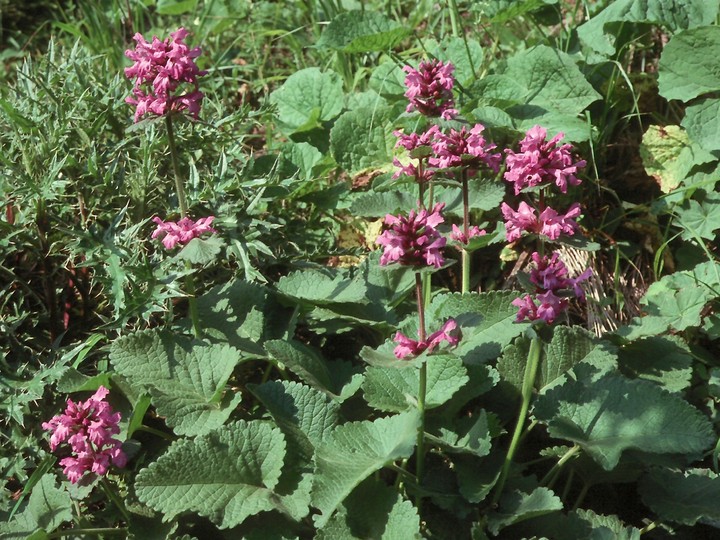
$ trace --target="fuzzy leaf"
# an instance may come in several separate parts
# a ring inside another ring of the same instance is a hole
[[[716,26],[703,26],[691,29],[673,36],[664,47],[660,58],[658,70],[659,75],[658,82],[660,95],[667,99],[678,99],[686,102],[703,94],[720,90],[720,68],[714,60],[720,52],[720,28]],[[715,12],[710,16],[713,21],[718,11],[718,0],[710,1],[696,1],[691,3],[703,5],[708,11]]]
[[[414,449],[420,417],[415,410],[390,417],[380,418],[374,421],[352,422],[336,427],[316,449],[315,483],[313,489],[313,503],[322,514],[314,517],[317,526],[321,528],[325,525],[338,507],[359,483],[389,462],[398,459],[410,457]]]
[[[718,120],[718,114],[720,114],[720,100],[713,98],[702,99],[686,108],[684,117],[681,124],[686,130],[691,140],[696,143],[701,148],[707,152],[712,152],[720,150],[720,143],[717,138],[720,134],[720,120]]]
[[[686,132],[678,126],[670,125],[665,127],[655,126],[650,126],[643,136],[642,142],[639,149],[643,164],[648,175],[653,176],[660,186],[663,193],[667,193],[678,187],[689,171],[681,159],[683,152],[689,145],[689,139]]]
[[[366,303],[367,289],[361,278],[349,279],[338,272],[314,270],[303,270],[294,272],[281,278],[277,285],[278,291],[287,296],[296,300],[308,302],[312,304],[323,305],[335,303]]]
[[[664,469],[656,469],[651,471],[640,480],[639,489],[643,503],[653,510],[663,521],[667,520],[691,526],[696,524],[698,520],[704,518],[714,520],[720,520],[720,508],[717,503],[720,497],[720,477],[709,471],[699,471],[686,473]]]
[[[655,382],[670,392],[681,392],[691,385],[693,358],[687,344],[678,336],[651,336],[636,341],[623,348],[620,353],[620,364],[622,368],[631,372],[632,376]]]
[[[562,509],[563,505],[560,499],[550,490],[540,486],[531,493],[524,493],[517,491],[503,495],[500,500],[498,512],[488,517],[488,528],[495,536],[502,529],[510,525],[532,518]]]
[[[209,344],[167,332],[150,330],[124,336],[116,340],[110,348],[110,358],[116,371],[123,376],[137,389],[149,389],[153,402],[162,416],[166,416],[167,422],[178,435],[196,435],[205,433],[222,425],[243,397],[239,394],[228,393],[223,400],[223,390],[234,368],[240,360],[238,351],[227,345]]]
[[[352,202],[351,211],[352,215],[363,217],[384,217],[388,214],[396,214],[409,208],[413,208],[416,204],[416,197],[405,191],[386,191],[384,192],[371,192],[359,194]]]
[[[323,72],[317,68],[311,67],[296,72],[286,79],[281,87],[271,93],[270,100],[277,108],[277,115],[283,125],[292,131],[318,126],[320,122],[327,122],[338,116],[342,110],[344,97],[341,77],[333,71]]]
[[[714,21],[718,11],[718,0],[617,0],[612,2],[597,15],[585,23],[578,27],[578,35],[583,42],[597,52],[609,57],[615,53],[615,35],[618,35],[617,26],[607,26],[613,23],[640,23],[659,24],[674,32],[679,30],[708,25]]]
[[[455,68],[453,75],[458,82],[464,86],[468,85],[474,81],[477,74],[483,66],[483,53],[482,48],[479,42],[469,38],[465,39],[461,37],[451,36],[447,36],[440,43],[432,39],[425,42],[425,47],[434,57],[446,62],[451,62]]]
[[[538,398],[534,410],[536,418],[547,425],[550,436],[576,442],[598,463],[606,470],[611,470],[617,465],[623,450],[634,449],[644,452],[663,454],[671,453],[696,454],[705,450],[714,440],[711,425],[701,413],[683,400],[646,381],[629,380],[617,375],[609,375],[594,381],[574,380],[550,389]]]
[[[499,356],[502,348],[527,327],[527,323],[514,323],[518,309],[510,303],[518,295],[511,291],[492,291],[484,293],[463,295],[458,293],[435,295],[428,310],[428,320],[439,322],[438,327],[450,317],[457,319],[463,335],[455,352],[456,356],[465,357],[465,362],[480,363]]]
[[[180,260],[189,262],[193,264],[202,265],[207,265],[218,260],[218,256],[225,244],[223,240],[216,236],[208,236],[201,238],[194,238],[177,253],[175,257]]]
[[[333,387],[332,378],[324,361],[311,349],[302,343],[291,341],[274,340],[266,342],[265,347],[271,357],[280,362],[312,387],[325,392],[331,392]]]
[[[400,412],[415,407],[415,403],[419,390],[419,368],[411,367],[404,369],[399,369],[392,367],[371,367],[366,369],[365,380],[362,386],[365,398],[372,407],[380,410],[392,412]],[[450,355],[432,355],[427,357],[427,380],[426,409],[436,408],[446,402],[463,386],[470,380],[460,358]]]
[[[715,231],[720,228],[720,194],[714,192],[709,194],[700,202],[693,199],[686,201],[677,211],[677,220],[679,224],[684,230],[681,235],[684,239],[692,241],[698,237],[709,240],[715,239]]]
[[[364,481],[351,493],[338,510],[316,536],[316,540],[353,540],[357,538],[374,538],[382,540],[413,540],[421,538],[419,528],[420,523],[417,511],[410,501],[404,501],[399,497],[398,492],[382,482],[371,477]]]
[[[410,29],[403,26],[379,12],[354,10],[338,14],[325,29],[317,43],[317,47],[330,49],[347,53],[357,53],[381,51],[392,49],[410,33]]]
[[[369,111],[364,109],[348,111],[338,118],[331,130],[330,139],[332,154],[338,164],[350,174],[354,174],[373,167],[387,167],[392,160],[392,149],[397,139],[392,134],[392,126],[388,121],[388,109],[384,108]]]
[[[238,421],[221,429],[193,439],[180,439],[174,442],[160,458],[138,473],[135,486],[139,500],[165,515],[165,519],[169,520],[181,513],[191,511],[207,517],[222,529],[236,526],[252,515],[265,511],[284,508],[280,499],[272,490],[278,483],[285,454],[285,441],[281,431],[267,423]]]

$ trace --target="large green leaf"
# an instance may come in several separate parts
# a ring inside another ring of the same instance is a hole
[[[358,53],[389,50],[394,47],[412,31],[381,13],[373,11],[365,11],[354,10],[338,14],[324,30],[316,46],[348,53]]]
[[[299,301],[320,305],[336,303],[366,303],[367,288],[360,275],[351,280],[338,271],[309,269],[294,272],[281,278],[277,285],[278,291],[284,295]]]
[[[578,27],[578,35],[583,42],[597,52],[609,57],[615,53],[615,36],[618,35],[617,26],[610,23],[642,23],[659,24],[674,32],[679,30],[708,25],[714,21],[718,11],[718,0],[617,0],[609,3],[607,7],[597,15],[582,25]]]
[[[488,528],[495,536],[503,528],[519,522],[562,509],[563,505],[560,499],[550,490],[540,486],[530,493],[524,493],[520,491],[516,491],[503,495],[500,500],[497,512],[492,514],[488,518]]]
[[[573,380],[549,390],[538,398],[534,410],[536,418],[547,425],[550,436],[576,442],[606,470],[612,470],[617,464],[623,451],[630,449],[659,454],[699,454],[715,441],[712,426],[702,414],[682,399],[663,390],[653,383],[639,380],[630,380],[618,375],[608,375],[597,380]]]
[[[295,72],[276,90],[270,95],[270,101],[277,106],[277,113],[281,123],[291,131],[300,130],[306,130],[333,119],[339,115],[342,110],[344,97],[341,78],[336,72],[322,72],[318,68],[312,67]]]
[[[317,448],[316,455],[315,481],[313,489],[313,503],[322,514],[314,517],[317,526],[321,528],[327,523],[331,516],[356,486],[374,472],[393,460],[410,457],[415,445],[419,420],[417,412],[411,411],[405,413],[372,421],[354,422],[338,426],[330,434]]]
[[[714,60],[720,52],[720,28],[716,26],[701,26],[678,34],[670,39],[663,49],[659,62],[658,73],[659,94],[668,99],[678,99],[686,102],[703,94],[720,90],[720,68]],[[709,7],[717,13],[718,1],[714,0],[707,2],[699,2]]]
[[[64,489],[56,487],[56,479],[54,474],[45,473],[32,489],[27,506],[23,512],[14,516],[11,521],[4,521],[0,523],[0,539],[5,540],[23,540],[29,538],[36,539],[48,538],[47,534],[55,530],[63,523],[73,519],[71,495]]]
[[[285,454],[285,441],[281,431],[267,423],[238,421],[221,429],[193,439],[181,439],[174,442],[160,458],[138,473],[135,484],[135,488],[138,498],[153,509],[163,513],[167,521],[184,512],[192,511],[209,518],[221,528],[233,527],[241,523],[248,517],[257,513],[276,509],[286,511],[281,499],[273,490],[278,483]]]
[[[720,114],[720,100],[713,98],[706,98],[694,103],[686,108],[684,117],[681,124],[686,130],[691,140],[706,152],[712,152],[720,149],[720,144],[717,137],[720,135],[720,122],[717,115]]]
[[[179,435],[196,435],[210,431],[222,425],[242,399],[242,394],[230,392],[224,395],[224,388],[234,368],[240,360],[239,352],[228,345],[210,344],[163,331],[150,330],[135,333],[117,339],[111,346],[110,358],[116,371],[125,377],[137,391],[148,388],[159,414],[166,417],[167,422]]]
[[[405,211],[409,208],[415,207],[417,201],[417,197],[405,191],[386,191],[384,192],[371,192],[359,194],[352,202],[351,211],[354,216],[371,217],[383,217],[388,214],[396,214],[401,211]]]
[[[654,469],[642,478],[639,485],[639,489],[643,503],[652,509],[663,521],[667,520],[688,525],[695,525],[697,521],[703,518],[714,520],[720,520],[720,507],[717,503],[720,498],[720,478],[713,472],[700,470],[686,473],[664,469]]]
[[[633,342],[622,349],[619,354],[621,367],[636,377],[655,382],[670,392],[680,392],[690,387],[693,370],[693,358],[688,345],[678,336],[650,336]]]
[[[544,45],[540,45],[519,53],[508,59],[507,69],[500,75],[491,75],[480,81],[473,88],[481,97],[481,104],[493,105],[497,103],[514,104],[525,106],[532,106],[538,109],[537,114],[543,114],[548,111],[553,111],[567,115],[577,115],[593,102],[601,97],[590,84],[570,56],[563,52]],[[527,110],[522,110],[521,117],[527,117]],[[507,110],[514,117],[512,110]]]
[[[403,501],[396,490],[388,486],[383,482],[371,477],[364,481],[349,495],[324,527],[320,529],[315,537],[316,540],[353,540],[359,538],[370,538],[382,540],[413,540],[421,538],[419,527],[420,523],[417,511],[410,501]]]
[[[434,57],[446,62],[451,62],[455,68],[453,75],[460,85],[466,86],[472,83],[483,66],[483,51],[479,42],[468,37],[448,36],[439,42],[433,39],[425,41],[425,47]]]
[[[720,194],[716,192],[709,193],[700,201],[693,199],[684,202],[681,208],[677,209],[677,222],[684,229],[681,235],[685,240],[696,240],[698,237],[707,240],[712,240],[716,238],[715,231],[720,228]]]
[[[365,398],[372,407],[383,411],[396,412],[404,411],[415,407],[419,389],[419,368],[413,365],[403,369],[388,367],[371,366],[366,370],[365,379],[362,386]],[[446,402],[463,386],[469,381],[467,372],[460,358],[452,355],[432,355],[427,358],[427,378],[426,409],[436,408]]]
[[[330,134],[331,151],[337,163],[351,175],[373,167],[378,168],[389,168],[392,160],[392,149],[396,142],[392,126],[388,121],[388,109],[383,107],[370,111],[363,109],[347,111],[338,118],[333,127]]]
[[[479,294],[472,293],[464,295],[458,293],[440,294],[434,297],[428,310],[428,320],[436,321],[438,327],[450,317],[457,319],[463,334],[455,354],[465,358],[465,362],[478,363],[495,358],[500,355],[502,348],[527,327],[527,323],[515,323],[517,308],[510,303],[517,297],[517,293],[510,291],[493,291]]]

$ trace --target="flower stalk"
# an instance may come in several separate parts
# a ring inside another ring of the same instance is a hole
[[[513,459],[519,445],[520,439],[529,409],[541,356],[542,346],[541,338],[536,335],[532,339],[528,355],[522,386],[522,399],[520,409],[510,445],[507,452],[495,490],[492,501],[493,505],[497,504],[501,495],[511,467]]]
[[[425,421],[425,407],[427,383],[427,362],[422,362],[419,375],[419,386],[417,400],[417,405],[420,417],[420,423],[418,429],[416,451],[416,476],[418,485],[421,485],[424,473],[424,465],[425,447],[424,443]],[[419,337],[421,342],[426,341],[424,298],[421,274],[418,272],[415,273],[416,285],[416,296],[418,313],[419,329]],[[418,508],[420,505],[421,496],[418,495]]]

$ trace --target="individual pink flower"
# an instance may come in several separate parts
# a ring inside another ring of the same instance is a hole
[[[545,129],[537,125],[527,132],[525,137],[520,143],[520,152],[516,153],[510,149],[504,150],[507,154],[506,163],[507,170],[504,175],[505,180],[513,184],[516,195],[526,188],[554,182],[563,193],[567,192],[568,185],[577,185],[582,182],[575,176],[578,170],[586,165],[585,159],[574,162],[571,152],[573,146],[569,144],[557,146],[558,142],[565,136],[561,132],[549,141],[545,141],[547,134]]]
[[[440,131],[437,125],[433,125],[421,134],[414,133],[406,134],[399,130],[394,131],[393,133],[398,139],[395,147],[401,146],[410,151],[423,146],[431,147],[435,138]]]
[[[579,203],[573,203],[566,214],[560,214],[548,206],[537,216],[534,208],[522,200],[516,212],[509,205],[503,202],[501,206],[501,211],[505,220],[506,232],[506,238],[509,243],[520,238],[523,232],[546,235],[550,240],[556,240],[563,234],[573,236],[579,227],[575,220],[582,212]]]
[[[73,455],[60,460],[60,464],[64,467],[63,471],[72,483],[76,483],[82,479],[87,472],[94,473],[101,476],[106,474],[111,464],[124,468],[127,458],[121,447],[121,442],[112,436],[119,434],[120,413],[114,412],[109,404],[104,400],[109,392],[103,385],[87,401],[76,403],[68,398],[65,412],[42,424],[43,429],[51,431],[50,447],[53,452],[62,443],[67,441],[71,448]]]
[[[198,89],[198,77],[205,75],[208,71],[200,71],[194,61],[201,53],[199,46],[190,50],[183,40],[189,33],[184,28],[180,28],[163,41],[154,36],[151,42],[147,42],[141,34],[135,33],[136,48],[125,50],[125,55],[134,62],[132,66],[125,68],[125,75],[135,81],[132,96],[126,97],[126,102],[136,106],[135,122],[139,121],[146,113],[162,116],[174,111],[187,111],[193,118],[198,118],[203,95]]]
[[[444,207],[444,203],[437,203],[431,213],[422,208],[418,213],[414,209],[407,216],[398,216],[386,215],[385,222],[390,228],[386,230],[377,238],[376,242],[385,248],[380,260],[380,265],[387,265],[397,261],[400,265],[419,266],[431,265],[440,268],[444,263],[442,252],[447,240],[435,229],[439,224],[444,222],[441,212]]]
[[[217,231],[210,226],[215,216],[208,217],[199,219],[195,222],[189,218],[185,217],[176,222],[164,222],[158,217],[154,217],[153,220],[158,226],[151,236],[154,239],[158,237],[163,236],[162,242],[166,249],[172,249],[178,244],[184,245],[188,243],[194,238],[198,237],[206,233],[216,233]]]
[[[581,299],[585,299],[585,294],[580,285],[592,275],[592,270],[588,269],[576,278],[569,278],[567,268],[556,252],[549,257],[535,252],[531,256],[536,268],[530,271],[529,280],[536,288],[536,293],[534,298],[529,294],[515,300],[511,303],[519,308],[516,321],[522,321],[526,319],[531,321],[542,320],[549,324],[553,322],[568,308],[569,303],[568,296],[574,296]]]
[[[454,103],[452,91],[454,84],[453,72],[454,68],[453,64],[436,60],[422,61],[417,70],[409,66],[404,66],[402,70],[407,73],[405,80],[406,91],[405,95],[410,102],[406,109],[407,112],[417,111],[426,116],[440,117],[447,120],[451,119],[458,113],[453,107]]]
[[[471,170],[477,170],[484,166],[497,173],[501,162],[501,154],[492,152],[497,146],[492,143],[488,143],[482,135],[485,128],[482,124],[477,124],[468,132],[464,126],[459,132],[451,128],[449,135],[438,132],[432,147],[434,155],[430,157],[430,165],[442,169],[464,166]]]
[[[419,148],[427,148],[428,155],[431,152],[432,144],[439,130],[438,126],[434,125],[421,134],[413,133],[407,135],[398,130],[392,133],[399,139],[394,147],[404,147],[407,151],[411,153]],[[434,169],[428,167],[428,156],[414,158],[410,163],[404,164],[397,158],[393,158],[393,164],[400,169],[392,177],[397,178],[402,175],[406,175],[415,178],[417,182],[422,183],[428,182],[433,176],[435,172]]]
[[[488,233],[483,229],[481,229],[477,226],[473,226],[469,227],[468,231],[468,235],[466,236],[463,230],[456,225],[454,223],[452,226],[452,231],[450,235],[451,239],[462,244],[467,245],[470,239],[477,236],[483,236]]]
[[[394,173],[393,178],[398,178],[403,175],[409,176],[415,179],[418,183],[427,183],[432,179],[435,173],[435,169],[430,168],[426,166],[421,168],[418,164],[411,162],[404,165],[397,158],[393,158],[393,164],[399,169]]]
[[[394,348],[394,355],[399,359],[404,359],[408,357],[415,357],[425,352],[429,354],[435,350],[443,341],[447,341],[450,346],[454,346],[459,342],[459,338],[457,330],[457,323],[452,319],[448,319],[440,330],[436,331],[423,341],[419,341],[413,340],[407,337],[399,331],[395,334],[394,341],[399,344]]]

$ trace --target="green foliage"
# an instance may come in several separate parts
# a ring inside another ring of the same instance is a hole
[[[410,30],[379,12],[364,11],[350,11],[338,14],[324,30],[317,43],[317,47],[330,49],[345,53],[364,53],[376,51],[383,51],[393,48],[409,34]]]
[[[665,469],[655,469],[644,476],[640,484],[640,491],[643,502],[662,518],[674,522],[694,525],[701,519],[718,520],[718,510],[716,505],[712,504],[720,488],[720,480],[714,472],[707,470],[694,470],[686,474],[678,471],[672,471]]]

